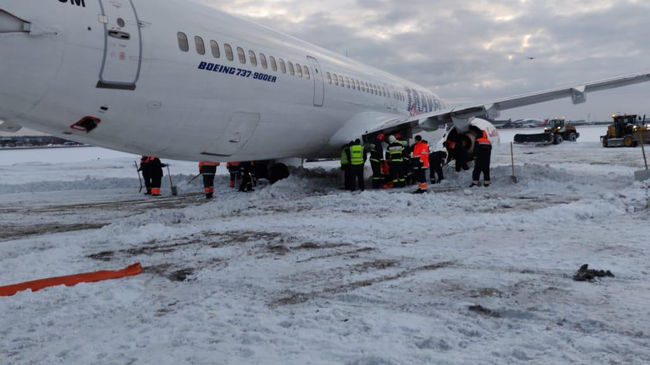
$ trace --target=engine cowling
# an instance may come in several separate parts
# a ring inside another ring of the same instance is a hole
[[[483,119],[475,118],[470,123],[468,131],[460,134],[456,127],[453,127],[447,131],[441,140],[436,145],[436,150],[441,150],[444,148],[445,142],[455,142],[457,146],[463,147],[467,152],[467,156],[473,156],[476,144],[476,140],[481,136],[484,130],[487,134],[489,139],[493,145],[500,145],[501,142],[499,133],[496,127],[488,121]]]

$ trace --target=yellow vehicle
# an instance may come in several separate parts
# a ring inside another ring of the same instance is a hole
[[[574,125],[567,124],[563,118],[555,118],[550,121],[548,126],[543,133],[535,134],[517,134],[514,138],[516,144],[525,144],[548,145],[553,144],[557,145],[562,143],[564,141],[576,142],[580,135]]]
[[[650,143],[650,132],[647,125],[645,125],[645,115],[642,119],[636,115],[615,115],[612,116],[614,123],[608,126],[607,134],[605,136],[601,136],[601,140],[603,147],[637,147],[642,140],[645,143]]]

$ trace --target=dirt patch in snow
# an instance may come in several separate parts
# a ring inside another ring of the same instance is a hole
[[[33,236],[38,236],[46,234],[51,234],[100,229],[108,224],[103,223],[81,224],[65,224],[56,223],[52,224],[42,224],[26,226],[0,226],[0,242],[21,238],[25,238]]]

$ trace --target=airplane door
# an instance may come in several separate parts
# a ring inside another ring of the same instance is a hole
[[[312,75],[314,82],[314,106],[322,107],[324,102],[324,96],[325,86],[324,82],[323,73],[320,67],[319,63],[314,57],[308,56],[307,58],[310,64],[313,71]]]
[[[98,0],[103,14],[99,16],[105,27],[105,43],[103,60],[97,87],[102,88],[130,90],[135,90],[141,69],[142,47],[141,31],[136,10],[131,0]]]
[[[391,102],[392,96],[392,90],[388,84],[384,84],[384,88],[386,89],[387,93],[385,100],[385,107],[386,105],[387,109],[391,109],[393,107],[391,106],[392,100]]]
[[[248,113],[238,112],[233,115],[230,122],[222,135],[217,138],[216,142],[211,145],[202,155],[215,156],[222,156],[220,157],[230,156],[242,149],[250,139],[257,128],[260,121],[260,114],[254,113]]]

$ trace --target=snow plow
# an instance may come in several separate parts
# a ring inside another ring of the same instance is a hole
[[[614,123],[608,126],[607,134],[605,136],[601,136],[601,140],[603,147],[636,147],[641,143],[650,142],[650,132],[647,125],[645,125],[645,117],[641,118],[636,115],[615,115],[612,116]]]
[[[557,145],[560,144],[566,140],[572,142],[576,142],[580,135],[575,127],[575,126],[567,124],[563,118],[557,118],[550,121],[548,127],[546,127],[543,133],[535,134],[519,134],[515,135],[514,140],[516,144],[527,144],[548,145],[553,144]]]

